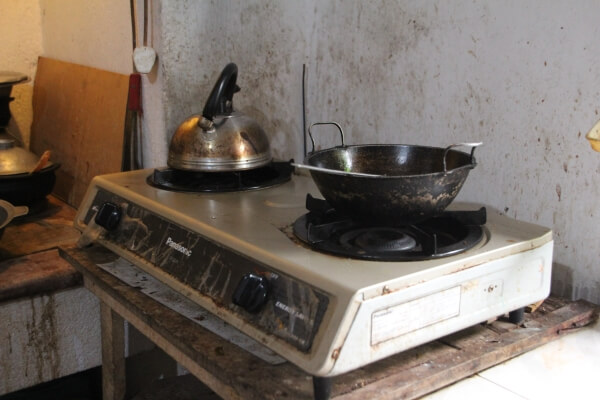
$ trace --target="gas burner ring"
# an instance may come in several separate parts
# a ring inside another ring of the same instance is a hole
[[[484,227],[486,220],[486,208],[469,211],[444,211],[441,215],[415,225],[403,226],[362,226],[341,214],[337,214],[324,200],[315,199],[307,195],[306,207],[309,212],[299,217],[293,224],[293,234],[312,249],[333,255],[371,261],[414,261],[429,260],[456,255],[474,247],[485,238]],[[378,232],[377,236],[382,237],[391,244],[372,246],[370,236],[356,239],[367,230],[377,228]]]
[[[278,185],[290,180],[293,169],[291,162],[277,161],[272,161],[269,165],[258,168],[239,171],[215,172],[198,172],[174,169],[169,167],[156,169],[146,180],[148,184],[159,189],[178,192],[198,193],[207,192],[234,192],[260,189]]]
[[[417,246],[416,240],[402,229],[390,227],[371,227],[351,230],[342,234],[339,239],[341,245],[348,248],[353,247],[357,247],[367,252],[388,253],[388,252],[409,251],[413,249]]]

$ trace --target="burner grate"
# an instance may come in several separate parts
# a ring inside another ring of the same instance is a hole
[[[252,190],[262,188],[274,186],[290,180],[293,169],[289,162],[273,162],[266,166],[259,168],[241,171],[221,172],[200,172],[180,170],[169,168],[155,169],[152,175],[147,178],[147,183],[158,188],[171,191],[186,192],[228,192]]]
[[[367,252],[390,252],[405,251],[414,249],[417,244],[416,240],[401,229],[388,227],[377,227],[375,228],[363,228],[350,230],[341,235],[339,239],[341,245],[345,247],[350,246],[356,246]]]
[[[471,248],[481,241],[484,236],[482,226],[486,221],[486,208],[472,211],[446,211],[439,216],[415,225],[399,226],[365,226],[337,213],[323,200],[315,199],[307,194],[307,208],[310,212],[300,217],[293,225],[294,234],[301,240],[316,250],[336,255],[360,259],[379,261],[406,261],[434,259],[458,254]]]

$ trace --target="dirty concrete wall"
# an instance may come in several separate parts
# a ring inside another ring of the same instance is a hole
[[[600,190],[595,181],[600,169],[600,154],[591,152],[583,136],[600,116],[600,41],[596,17],[600,12],[600,3],[590,0],[571,3],[554,0],[487,2],[457,1],[320,1],[286,2],[263,0],[228,0],[199,2],[168,0],[160,2],[160,73],[162,80],[165,138],[155,137],[150,164],[165,165],[168,140],[179,122],[200,109],[221,68],[231,60],[239,66],[238,85],[243,89],[233,99],[237,108],[257,118],[270,135],[276,158],[303,158],[302,117],[302,65],[307,65],[306,121],[336,120],[345,127],[348,143],[400,143],[442,146],[463,141],[482,141],[485,145],[476,152],[479,165],[472,171],[459,199],[488,204],[512,217],[553,227],[555,239],[554,293],[600,302],[600,273],[596,261],[600,248],[595,239],[600,232],[600,214],[596,209]],[[322,147],[335,143],[335,135],[322,130],[318,139]]]
[[[0,338],[0,394],[7,393],[91,368],[101,364],[100,329],[98,321],[89,315],[99,315],[99,304],[95,296],[82,287],[56,293],[2,303],[0,307],[0,318],[3,334]]]

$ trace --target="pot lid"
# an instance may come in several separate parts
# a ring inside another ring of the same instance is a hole
[[[6,134],[4,135],[0,135],[0,177],[5,176],[26,173],[28,173],[34,169],[38,163],[39,157],[21,147],[16,146],[15,139]],[[49,161],[46,165],[47,166],[53,165]]]
[[[6,71],[0,71],[0,87],[3,86],[8,85],[12,85],[26,81],[28,79],[27,75],[18,72]]]

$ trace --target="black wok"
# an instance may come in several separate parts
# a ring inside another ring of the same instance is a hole
[[[355,220],[372,225],[400,225],[413,224],[440,214],[456,197],[463,185],[469,172],[476,164],[473,154],[478,143],[465,144],[473,147],[470,154],[452,149],[455,145],[443,148],[409,145],[344,145],[343,131],[337,123],[316,123],[310,126],[325,124],[334,124],[339,128],[342,139],[342,146],[327,149],[315,152],[312,134],[309,129],[313,150],[305,159],[305,163],[309,166],[328,169],[336,171],[310,170],[311,175],[319,190],[327,202],[339,212]],[[370,176],[351,175],[355,172],[374,175]],[[340,175],[339,170],[348,173]]]

